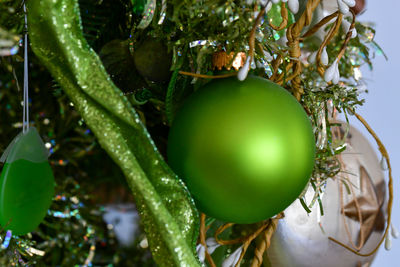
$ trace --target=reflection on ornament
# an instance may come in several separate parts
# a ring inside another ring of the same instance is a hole
[[[319,217],[319,206],[316,204],[310,208],[311,212],[308,215],[298,200],[285,210],[285,218],[279,221],[277,231],[272,239],[266,260],[266,266],[295,267],[342,267],[369,266],[375,256],[361,257],[350,252],[341,246],[329,240],[328,237],[332,237],[363,253],[368,252],[375,248],[383,236],[385,219],[385,201],[386,187],[383,173],[380,167],[379,160],[372,147],[364,136],[354,128],[350,127],[346,150],[341,154],[342,170],[335,178],[327,180],[325,194],[321,197],[324,215]],[[305,199],[308,204],[314,195],[314,190],[310,186],[305,195]],[[344,129],[337,135],[343,138]]]

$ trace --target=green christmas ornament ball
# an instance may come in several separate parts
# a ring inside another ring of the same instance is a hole
[[[172,54],[168,52],[167,47],[160,41],[152,38],[148,38],[138,45],[133,54],[134,61],[136,68],[141,75],[151,81],[158,82],[167,82],[170,77],[170,69],[172,61]]]
[[[234,78],[212,81],[191,95],[178,112],[171,126],[168,141],[168,160],[171,167],[185,182],[199,209],[208,215],[224,221],[238,223],[253,223],[272,217],[285,209],[298,197],[309,180],[314,165],[315,149],[314,136],[311,124],[303,108],[287,90],[263,78],[250,76],[243,83]]]

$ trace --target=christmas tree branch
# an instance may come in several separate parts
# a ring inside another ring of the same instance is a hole
[[[198,266],[198,262],[194,254],[194,248],[198,229],[197,225],[198,215],[193,203],[186,189],[182,183],[168,167],[155,147],[153,142],[139,119],[137,114],[120,91],[111,81],[104,69],[99,58],[83,38],[77,1],[68,1],[32,0],[28,3],[29,26],[32,45],[34,52],[38,56],[67,94],[87,124],[92,130],[102,146],[123,171],[135,197],[139,209],[154,258],[160,266]]]

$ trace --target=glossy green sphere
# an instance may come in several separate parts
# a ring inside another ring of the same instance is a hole
[[[249,76],[245,81],[241,82],[234,78],[211,81],[189,97],[177,114],[171,127],[168,140],[168,160],[171,167],[186,184],[194,199],[198,208],[208,215],[227,222],[244,223],[253,223],[272,217],[285,209],[299,196],[309,179],[314,165],[315,149],[314,137],[311,124],[307,115],[302,107],[288,91],[274,83],[262,78]]]

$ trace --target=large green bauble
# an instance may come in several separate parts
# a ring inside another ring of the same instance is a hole
[[[235,78],[212,81],[189,97],[177,114],[170,130],[168,142],[168,158],[170,166],[184,181],[192,194],[199,209],[210,216],[225,221],[239,223],[254,223],[271,217],[287,208],[300,194],[309,180],[314,165],[315,149],[314,137],[311,124],[303,108],[291,94],[283,88],[265,79],[257,77],[249,77],[242,83]]]

